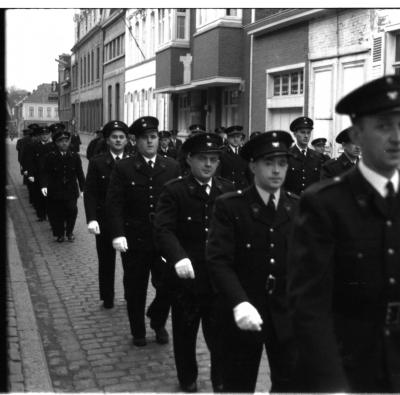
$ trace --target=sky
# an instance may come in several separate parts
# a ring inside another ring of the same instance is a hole
[[[55,60],[63,53],[70,54],[74,43],[74,27],[73,16],[80,11],[76,9],[8,9],[5,16],[6,20],[6,46],[5,50],[6,60],[6,84],[8,88],[12,86],[32,92],[40,84],[58,80],[58,64]]]

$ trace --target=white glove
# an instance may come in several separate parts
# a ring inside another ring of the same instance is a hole
[[[46,197],[47,197],[47,188],[45,187],[41,189],[42,194]]]
[[[80,197],[83,197],[83,191],[80,192]]]
[[[36,179],[32,176],[28,177],[28,179],[30,182],[34,182],[35,180]]]
[[[248,302],[242,302],[234,307],[233,312],[235,321],[238,327],[242,330],[248,330],[261,331],[261,326],[263,322],[257,310],[253,305]]]
[[[190,259],[186,258],[179,260],[175,265],[175,270],[179,278],[184,279],[189,278],[194,279],[195,275]]]
[[[112,242],[113,248],[118,251],[121,252],[125,252],[128,250],[128,246],[126,237],[125,237],[121,236],[123,237],[118,237],[113,239]]]
[[[26,171],[23,171],[23,173],[26,177],[28,175],[28,171],[24,170]]]
[[[94,221],[90,221],[88,225],[88,229],[89,233],[94,234],[100,234],[100,230],[99,225],[97,221],[93,220]]]

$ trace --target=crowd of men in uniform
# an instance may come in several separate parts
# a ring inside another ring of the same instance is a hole
[[[44,219],[45,208],[57,242],[73,241],[73,227],[76,217],[76,200],[82,190],[89,233],[95,234],[99,268],[99,290],[104,309],[114,307],[114,280],[116,251],[122,254],[124,292],[133,344],[136,348],[146,346],[146,315],[159,345],[170,342],[165,326],[171,309],[173,351],[180,389],[186,392],[197,392],[196,338],[201,323],[211,362],[210,376],[214,392],[254,392],[264,346],[270,363],[271,392],[398,392],[400,388],[400,206],[399,179],[400,157],[400,76],[391,75],[372,81],[351,92],[337,103],[336,112],[350,117],[352,126],[337,134],[336,142],[342,144],[343,154],[332,160],[325,153],[326,139],[314,139],[309,147],[314,122],[308,117],[299,117],[290,124],[290,132],[279,130],[252,133],[247,143],[242,127],[237,125],[209,132],[201,125],[191,125],[189,137],[183,142],[176,138],[177,131],[159,131],[158,119],[150,116],[140,117],[129,126],[118,120],[108,122],[88,146],[89,165],[85,180],[79,155],[70,150],[70,134],[59,123],[45,129],[32,126],[18,146],[21,171],[40,220]],[[156,293],[146,312],[146,295],[150,274]]]

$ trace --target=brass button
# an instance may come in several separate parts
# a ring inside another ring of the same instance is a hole
[[[392,221],[391,220],[387,220],[386,222],[386,226],[391,227],[392,225]]]
[[[395,285],[396,283],[396,279],[392,277],[390,277],[389,280],[389,284],[391,285]]]
[[[247,243],[246,246],[246,248],[251,248],[251,244],[249,243]]]
[[[363,253],[362,252],[358,252],[357,254],[357,258],[360,259],[364,258],[363,257]]]
[[[275,259],[273,258],[270,259],[270,264],[275,264]]]
[[[386,337],[387,336],[390,336],[391,334],[390,330],[389,329],[385,329],[384,333]]]
[[[271,228],[269,230],[271,233],[275,231],[273,230],[275,229]]]
[[[387,250],[387,251],[389,255],[394,255],[394,249],[390,248]]]
[[[149,189],[153,189],[153,188],[150,184]]]
[[[275,244],[274,246],[274,243],[270,243],[270,248],[274,248]]]
[[[205,228],[205,231],[208,232],[208,228]]]

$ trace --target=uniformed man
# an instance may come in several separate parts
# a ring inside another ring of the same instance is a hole
[[[316,152],[320,154],[322,162],[323,163],[331,159],[330,156],[325,153],[326,151],[326,147],[327,139],[322,137],[318,138],[317,138],[311,141],[311,145]]]
[[[335,112],[349,115],[353,125],[351,140],[361,147],[362,157],[356,167],[338,177],[317,184],[304,193],[300,201],[299,214],[296,218],[289,256],[289,294],[299,348],[298,380],[295,392],[342,392],[371,393],[400,392],[400,204],[399,181],[400,149],[400,75],[389,75],[369,82],[351,92],[338,102]]]
[[[163,130],[165,131],[159,131],[159,143],[158,154],[165,157],[170,157],[174,159],[176,159],[177,153],[175,149],[170,145],[171,133],[171,132]]]
[[[169,144],[172,149],[173,147],[178,154],[183,143],[181,139],[177,138],[178,132],[178,130],[177,129],[173,129],[170,131],[171,135],[170,142]]]
[[[95,151],[100,141],[103,141],[103,133],[102,129],[99,129],[95,131],[96,137],[92,139],[87,146],[86,157],[89,161],[96,153]]]
[[[71,134],[71,138],[70,149],[72,152],[79,153],[80,150],[81,140],[78,132],[74,130]]]
[[[252,139],[256,137],[262,133],[263,132],[257,131],[253,131],[250,135],[250,139]]]
[[[129,320],[134,346],[146,346],[145,307],[149,273],[152,272],[152,282],[156,290],[156,296],[146,314],[150,319],[150,327],[155,330],[157,343],[164,344],[168,342],[168,334],[164,327],[169,313],[170,302],[162,281],[163,269],[161,258],[153,240],[153,220],[155,208],[161,189],[165,183],[179,175],[179,166],[175,160],[157,155],[158,143],[158,119],[147,115],[138,119],[130,126],[130,130],[136,137],[137,154],[123,160],[116,164],[112,172],[106,199],[106,205],[112,241],[114,248],[121,253],[124,272],[123,280]]]
[[[84,202],[87,222],[89,232],[96,235],[96,248],[98,257],[99,271],[98,269],[100,298],[103,302],[103,307],[107,309],[113,308],[114,304],[115,261],[116,253],[113,247],[108,224],[106,220],[105,198],[110,179],[110,175],[115,163],[127,156],[125,149],[128,142],[128,126],[120,121],[114,120],[109,122],[103,127],[102,134],[109,148],[108,152],[95,155],[89,162],[84,192]]]
[[[254,176],[254,184],[243,191],[225,194],[216,200],[207,247],[207,262],[211,280],[220,296],[223,304],[221,315],[223,368],[223,390],[227,392],[254,392],[262,353],[263,345],[265,345],[269,361],[272,385],[271,392],[292,392],[291,380],[296,358],[296,350],[293,339],[291,321],[288,314],[286,288],[286,269],[287,243],[296,208],[298,197],[282,189],[288,165],[289,147],[293,140],[288,132],[280,131],[268,131],[247,142],[242,149],[241,155],[247,161]]]
[[[337,176],[354,167],[358,161],[361,152],[360,147],[355,144],[351,141],[350,135],[351,127],[345,129],[339,133],[335,140],[338,144],[342,144],[343,150],[344,151],[338,158],[332,159],[324,163],[321,169],[321,179],[332,178]]]
[[[218,170],[219,175],[233,182],[236,189],[242,189],[251,184],[252,178],[248,170],[248,163],[239,155],[241,147],[242,141],[244,137],[243,127],[239,125],[229,126],[225,131],[227,138],[227,144],[222,153],[220,162],[220,166]]]
[[[190,169],[190,175],[168,182],[160,195],[155,218],[155,239],[162,255],[173,269],[172,280],[169,285],[173,294],[172,311],[173,344],[176,369],[181,389],[186,392],[194,392],[197,387],[196,339],[201,320],[205,340],[211,354],[211,378],[214,390],[220,390],[221,381],[216,348],[217,343],[214,297],[209,281],[205,261],[205,246],[211,216],[215,198],[224,193],[234,190],[232,183],[214,175],[219,163],[219,158],[223,143],[222,139],[215,133],[202,133],[188,138],[181,147],[188,153],[187,159]]]
[[[31,134],[32,130],[28,128],[24,129],[23,130],[23,136],[17,140],[16,145],[17,155],[18,161],[20,165],[20,172],[23,177],[23,184],[26,185],[27,183],[27,179],[25,173],[24,175],[25,169],[25,167],[23,163],[24,153],[24,148],[29,144],[31,144]]]
[[[53,231],[53,234],[57,242],[63,242],[66,236],[69,242],[74,242],[75,238],[73,232],[78,212],[77,204],[77,200],[83,193],[85,179],[79,154],[73,152],[69,149],[71,136],[69,132],[60,128],[53,133],[52,139],[57,147],[45,157],[40,177],[40,185],[43,196],[47,198],[47,202],[49,221]]]
[[[299,195],[311,184],[320,180],[320,172],[322,164],[321,155],[309,147],[308,146],[313,128],[313,121],[309,118],[304,116],[295,119],[290,125],[290,129],[293,133],[296,140],[290,151],[292,155],[289,159],[289,166],[286,177],[285,184],[284,183],[285,189]]]
[[[223,140],[223,141],[224,146],[227,142],[227,136],[225,132],[226,130],[226,128],[222,126],[215,128],[215,133],[219,135]]]
[[[187,153],[182,148],[182,146],[177,155],[177,160],[179,164],[180,168],[181,175],[184,176],[188,175],[190,172],[189,166],[186,159],[187,157]],[[206,130],[204,126],[200,124],[193,124],[189,126],[189,137],[195,135],[199,133],[204,133]]]
[[[47,127],[40,127],[35,129],[35,132],[38,136],[38,140],[35,141],[28,153],[27,164],[27,172],[28,170],[27,178],[32,184],[33,197],[35,210],[39,221],[45,221],[47,216],[46,200],[45,196],[41,192],[41,182],[39,178],[42,171],[43,164],[46,157],[49,153],[55,149],[55,146],[51,139],[51,130]]]

